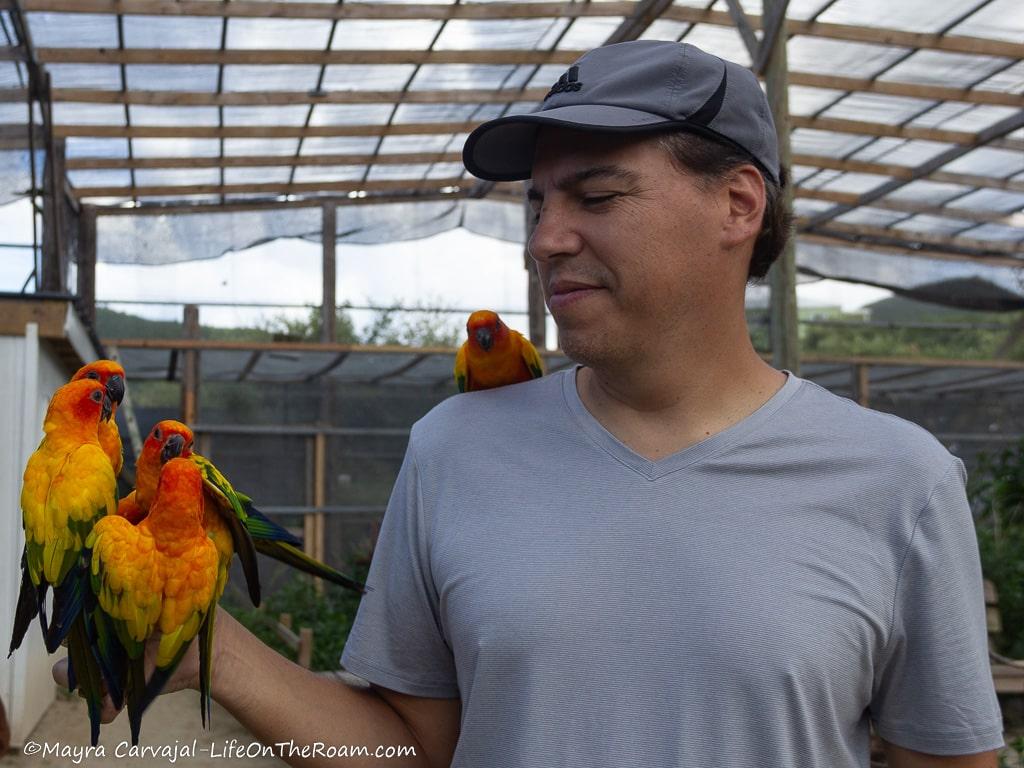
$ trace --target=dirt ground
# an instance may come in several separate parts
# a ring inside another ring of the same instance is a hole
[[[113,723],[102,728],[100,742],[104,753],[83,754],[80,750],[89,742],[89,727],[85,704],[82,700],[60,694],[31,735],[23,751],[13,751],[0,758],[0,768],[65,768],[78,765],[105,768],[116,765],[120,768],[155,768],[160,765],[188,768],[227,768],[244,765],[248,768],[284,768],[284,762],[274,756],[245,756],[245,750],[257,740],[225,710],[213,703],[211,730],[203,731],[201,724],[198,697],[196,691],[182,691],[158,698],[147,711],[142,724],[140,746],[158,751],[145,754],[129,755],[130,736],[127,717],[122,715]],[[32,755],[29,743],[45,745],[44,750]],[[239,749],[243,750],[240,757],[235,751]],[[60,748],[68,749],[61,755]],[[51,754],[45,754],[47,746]]]

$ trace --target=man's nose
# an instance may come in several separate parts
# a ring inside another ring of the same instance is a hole
[[[571,256],[578,253],[582,245],[582,239],[570,216],[553,205],[544,207],[538,216],[528,243],[528,251],[534,260],[540,262],[561,256]]]

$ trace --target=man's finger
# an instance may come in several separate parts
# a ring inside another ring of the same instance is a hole
[[[68,689],[68,661],[66,657],[56,662],[52,668],[51,672],[52,676],[56,683],[65,689]]]

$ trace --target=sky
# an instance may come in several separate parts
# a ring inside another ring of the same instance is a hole
[[[368,246],[337,245],[337,302],[373,306],[442,306],[470,311],[481,308],[525,312],[521,315],[505,314],[508,324],[526,333],[526,279],[522,246],[456,229],[420,240]],[[212,259],[160,266],[97,264],[96,281],[97,300],[242,303],[319,304],[321,297],[321,246],[297,239],[282,239]],[[848,312],[892,294],[880,289],[828,280],[798,285],[798,303],[802,306],[837,306]],[[225,327],[262,325],[278,315],[305,316],[305,309],[200,307],[201,323]],[[33,238],[28,203],[21,201],[0,208],[0,243],[31,243]],[[0,248],[0,291],[19,291],[32,268],[30,251]],[[112,304],[110,308],[154,319],[180,319],[182,307]],[[351,311],[354,322],[360,328],[373,317],[372,311]],[[556,334],[549,317],[548,344],[553,347]],[[461,323],[464,315],[454,314],[452,320]]]

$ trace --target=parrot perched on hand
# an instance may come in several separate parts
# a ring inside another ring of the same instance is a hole
[[[196,635],[203,631],[204,641],[200,646],[200,703],[204,728],[209,721],[212,645],[205,641],[212,638],[212,624],[223,583],[219,577],[219,551],[203,526],[204,506],[203,480],[198,466],[192,461],[174,456],[184,446],[172,441],[147,515],[137,526],[115,514],[100,520],[94,527],[86,543],[91,553],[91,583],[99,604],[96,620],[98,626],[108,622],[129,660],[125,687],[133,745],[138,743],[142,715],[173,673]],[[158,629],[160,636],[155,671],[147,685],[144,666],[146,642]]]
[[[102,673],[95,655],[89,614],[90,598],[84,543],[99,520],[116,512],[116,481],[113,468],[97,437],[98,425],[111,417],[112,403],[103,383],[89,378],[68,383],[57,390],[49,404],[43,426],[44,438],[30,458],[25,469],[21,501],[26,542],[22,557],[22,580],[9,655],[19,647],[34,616],[39,616],[47,649],[52,654],[66,637],[70,662],[77,688],[87,700],[93,745],[97,744],[103,691]],[[45,596],[53,587],[53,604],[49,620],[46,615]],[[117,697],[117,690],[111,690],[112,699]]]
[[[467,323],[467,339],[460,348],[456,356],[454,374],[460,392],[488,389],[526,381],[543,376],[544,372],[541,358],[533,344],[520,333],[508,327],[494,311],[482,310],[471,313]]]
[[[121,500],[117,513],[135,522],[144,517],[151,503],[159,466],[160,453],[169,440],[179,440],[183,443],[182,458],[189,458],[200,467],[206,493],[205,526],[221,552],[225,580],[232,552],[232,538],[228,536],[222,520],[239,520],[250,536],[257,551],[304,572],[360,592],[366,591],[364,585],[304,554],[300,540],[261,513],[247,496],[234,490],[230,483],[209,460],[193,451],[193,432],[184,424],[170,419],[158,423],[148,435],[136,464],[136,490]],[[250,597],[258,604],[258,593],[254,596],[250,580]]]
[[[120,475],[123,464],[123,452],[122,443],[117,425],[114,419],[118,407],[122,402],[125,392],[126,377],[123,367],[115,361],[102,359],[81,367],[70,380],[75,381],[87,378],[96,380],[103,384],[112,403],[111,416],[108,420],[101,421],[98,430],[98,441],[109,458],[114,470],[115,477]]]

